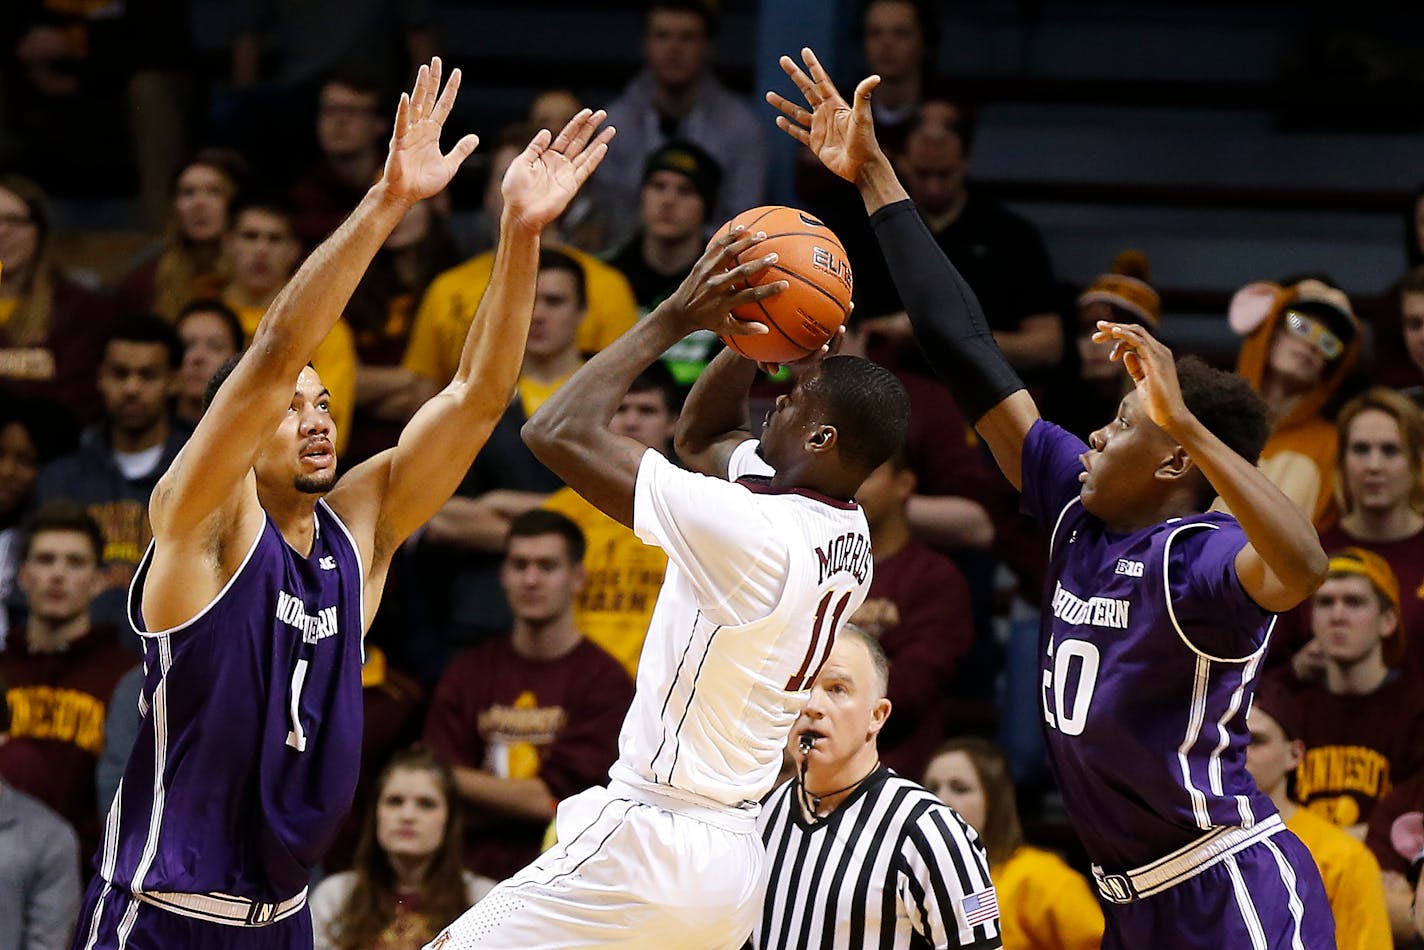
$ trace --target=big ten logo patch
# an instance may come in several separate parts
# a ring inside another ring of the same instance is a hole
[[[853,288],[853,276],[848,262],[830,249],[813,245],[812,252],[812,263],[813,267],[841,281],[849,291]]]

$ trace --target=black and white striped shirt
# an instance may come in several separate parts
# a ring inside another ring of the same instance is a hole
[[[883,767],[865,780],[833,813],[815,824],[807,824],[797,800],[797,778],[776,788],[764,803],[758,825],[767,853],[768,883],[762,914],[750,941],[755,950],[899,948],[1001,947],[998,909],[984,850],[976,834],[955,812],[922,787]]]

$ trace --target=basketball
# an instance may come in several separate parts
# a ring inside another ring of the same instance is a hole
[[[776,252],[778,261],[755,276],[754,286],[786,279],[790,286],[782,293],[732,309],[734,318],[766,324],[772,332],[754,336],[722,336],[723,343],[746,358],[767,363],[788,363],[816,352],[848,320],[854,278],[842,244],[833,232],[814,216],[790,206],[763,206],[743,212],[722,226],[713,240],[741,224],[749,233],[766,232],[767,238],[743,253],[728,269]]]

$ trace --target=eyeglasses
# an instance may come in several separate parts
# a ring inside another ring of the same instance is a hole
[[[1304,340],[1313,345],[1326,360],[1333,361],[1343,353],[1344,345],[1338,336],[1327,328],[1322,322],[1315,318],[1296,310],[1287,310],[1284,315],[1284,327],[1294,336]]]

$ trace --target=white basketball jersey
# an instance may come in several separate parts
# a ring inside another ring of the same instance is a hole
[[[620,734],[620,756],[609,775],[614,779],[696,804],[751,817],[777,777],[788,732],[808,697],[810,684],[829,654],[838,629],[864,601],[871,581],[872,561],[867,523],[860,506],[801,490],[777,490],[766,483],[773,470],[755,454],[757,443],[749,440],[733,451],[727,481],[681,470],[651,449],[642,457],[636,483],[633,529],[644,542],[663,548],[670,560],[639,663],[636,693]]]

